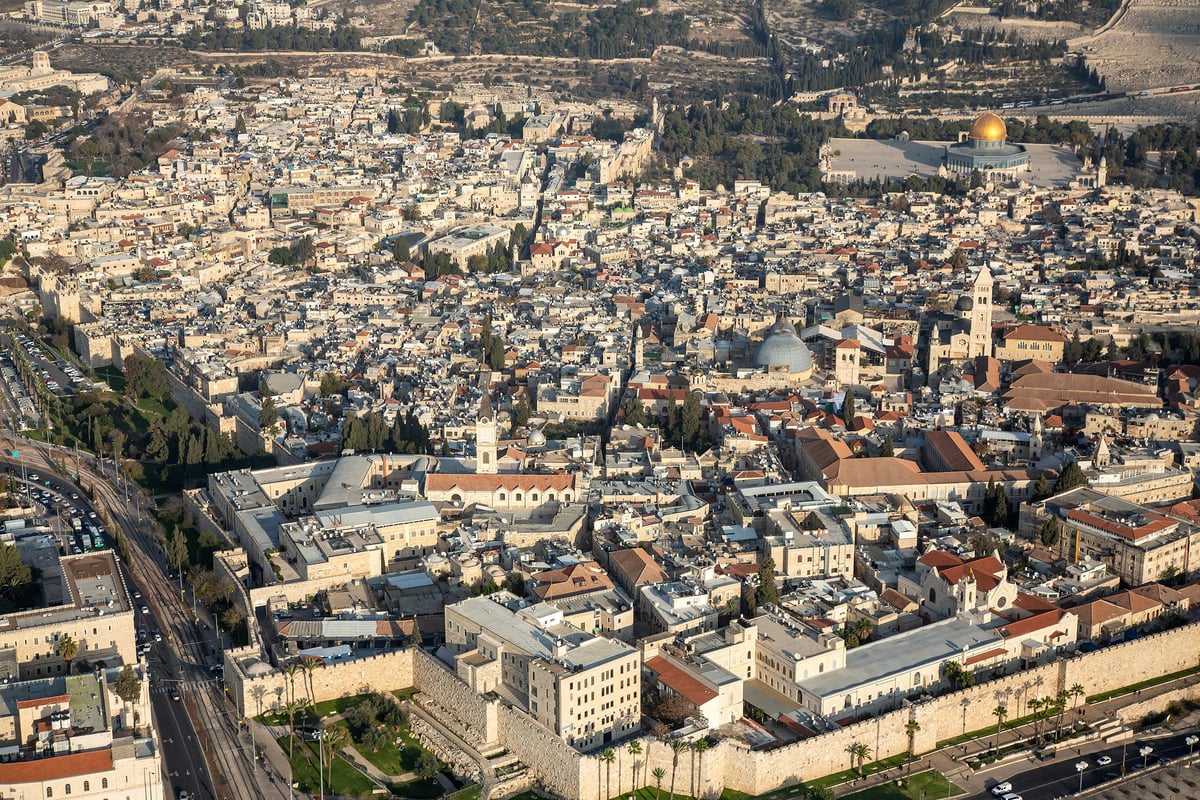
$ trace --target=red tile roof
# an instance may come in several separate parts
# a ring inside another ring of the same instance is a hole
[[[110,771],[112,767],[111,750],[103,749],[24,761],[0,763],[0,784],[19,784],[61,779],[82,775],[87,775]]]
[[[712,690],[678,666],[670,659],[662,656],[657,656],[647,661],[645,666],[657,675],[659,681],[676,693],[684,697],[698,707],[716,697],[717,693]]]

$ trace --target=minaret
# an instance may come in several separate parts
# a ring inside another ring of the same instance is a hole
[[[477,415],[476,428],[476,474],[497,474],[497,435],[496,418],[492,408],[488,391],[485,388]]]
[[[1096,174],[1096,188],[1104,188],[1107,184],[1108,170],[1107,161],[1105,156],[1101,156]]]
[[[632,365],[635,372],[643,367],[644,360],[644,340],[642,334],[640,322],[635,322],[633,329],[633,346]]]
[[[993,277],[989,267],[985,263],[974,280],[972,291],[973,307],[973,315],[971,319],[971,334],[970,357],[991,355],[991,342]]]

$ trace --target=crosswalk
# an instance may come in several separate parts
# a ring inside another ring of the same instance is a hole
[[[173,682],[155,685],[151,687],[150,692],[157,694],[168,694],[174,691],[184,692],[187,691],[198,691],[217,684],[217,679],[207,679],[205,680],[194,680],[178,682]]]

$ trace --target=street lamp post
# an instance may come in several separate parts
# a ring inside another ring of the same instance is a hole
[[[324,800],[323,780],[324,772],[323,758],[324,742],[328,734],[328,730],[322,729],[314,734],[318,744],[319,758],[319,799]]]
[[[1200,737],[1195,735],[1191,735],[1185,738],[1185,743],[1189,748],[1189,761],[1191,758],[1193,753],[1193,749],[1196,744],[1200,741]]]
[[[1143,769],[1145,769],[1147,765],[1148,757],[1154,750],[1153,746],[1144,745],[1139,748],[1139,753],[1143,759]]]
[[[1084,771],[1087,769],[1088,765],[1087,761],[1080,761],[1075,763],[1075,768],[1079,776],[1079,787],[1078,792],[1082,793],[1082,787]]]

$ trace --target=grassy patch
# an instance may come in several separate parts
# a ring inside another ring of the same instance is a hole
[[[903,764],[908,759],[907,754],[901,754],[865,764],[863,770],[864,775],[870,775]],[[810,782],[812,786],[832,787],[858,777],[859,773],[857,769],[847,769]],[[787,797],[796,795],[781,795]],[[764,797],[771,797],[771,795],[764,795]]]
[[[1087,696],[1088,703],[1100,702],[1129,693],[1172,681],[1181,678],[1200,673],[1200,667],[1193,667],[1188,669],[1165,675],[1129,685],[1103,693]]]
[[[318,717],[323,718],[335,714],[341,714],[361,702],[367,696],[364,694],[337,698],[317,703],[313,706],[313,710]],[[301,677],[298,673],[297,682],[299,683]]]
[[[126,387],[126,382],[124,374],[121,370],[111,365],[94,369],[96,379],[105,382],[115,392],[119,394],[123,394]]]
[[[418,690],[412,687],[393,691],[392,693],[399,701],[409,700],[417,694]]]
[[[386,775],[393,776],[400,776],[413,771],[420,756],[424,750],[407,730],[402,729],[398,734],[392,733],[393,738],[396,742],[395,746],[385,746],[375,753],[364,747],[359,742],[355,742],[356,749],[361,756]]]
[[[316,793],[321,785],[318,777],[319,755],[312,743],[297,738],[291,763],[294,781],[301,792]],[[332,780],[327,780],[324,788],[327,794],[359,796],[369,795],[375,787],[373,783],[341,758],[335,758],[332,770]],[[286,735],[277,740],[284,752],[288,752],[289,743]],[[327,779],[330,767],[325,764]]]
[[[473,784],[447,796],[449,800],[478,800],[480,796],[482,788],[480,784]]]
[[[414,798],[418,800],[431,800],[442,796],[443,792],[441,784],[436,780],[429,780],[417,779],[406,783],[392,784],[388,787],[395,796]],[[476,784],[473,800],[477,800],[480,787]]]
[[[890,783],[877,786],[846,796],[860,800],[934,800],[953,796],[963,791],[939,772],[931,770],[913,776],[906,781],[903,787]]]
[[[152,398],[146,397],[137,400],[137,406],[144,412],[166,417],[170,412],[166,405]]]

